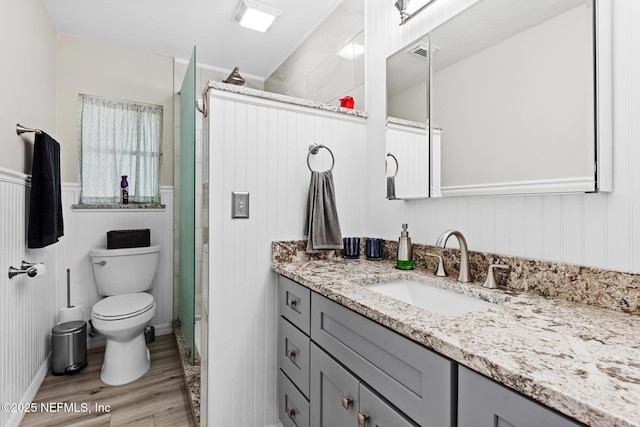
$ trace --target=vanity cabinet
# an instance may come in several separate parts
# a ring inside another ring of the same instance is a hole
[[[583,425],[560,414],[510,389],[463,366],[459,366],[458,405],[458,427],[465,427],[577,427]]]
[[[398,334],[280,275],[278,281],[278,373],[279,417],[284,426],[342,427],[360,424],[368,426],[411,426],[436,427],[455,426],[455,393],[457,364]]]
[[[418,426],[412,422],[369,388],[319,347],[312,342],[311,347],[311,384],[310,423],[311,427],[355,426],[356,424],[362,427],[368,426],[385,427],[414,427]]]
[[[309,427],[309,386],[310,340],[309,336],[310,326],[310,314],[311,294],[310,290],[282,276],[278,276],[277,302],[278,312],[278,333],[277,342],[278,380],[277,384],[279,418],[284,427]]]

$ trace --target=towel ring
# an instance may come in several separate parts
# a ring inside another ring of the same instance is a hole
[[[396,170],[394,175],[393,176],[394,179],[397,175],[399,170],[399,164],[397,158],[392,154],[391,153],[387,153],[386,156],[394,159],[396,166]],[[387,159],[385,159],[385,175],[387,172]]]
[[[323,148],[327,150],[330,154],[332,159],[332,163],[330,169],[328,169],[328,171],[332,171],[334,167],[335,163],[335,159],[333,154],[331,150],[327,147],[323,145],[314,143],[309,145],[309,151],[307,157],[307,163],[309,170],[313,172],[313,170],[310,165],[310,157],[312,154],[314,155],[318,153],[321,148]]]

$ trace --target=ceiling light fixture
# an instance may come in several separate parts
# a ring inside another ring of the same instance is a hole
[[[276,17],[283,13],[279,10],[274,8],[257,2],[252,0],[240,0],[234,16],[234,20],[244,27],[261,32],[266,32],[272,25]]]
[[[350,42],[343,46],[337,53],[337,55],[343,58],[350,60],[354,59],[365,53],[364,52],[364,46],[355,42]]]

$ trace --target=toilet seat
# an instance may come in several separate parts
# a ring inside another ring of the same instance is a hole
[[[94,305],[92,311],[92,317],[100,320],[109,321],[113,321],[125,319],[140,315],[150,310],[155,306],[155,302],[153,296],[149,294],[140,292],[142,293],[135,293],[112,296],[105,298]]]

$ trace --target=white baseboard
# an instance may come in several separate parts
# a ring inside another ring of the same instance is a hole
[[[171,323],[165,323],[167,324],[154,325],[155,329],[155,335],[157,336],[168,335],[173,333],[173,328]]]
[[[21,399],[20,406],[25,406],[32,403],[49,370],[51,361],[51,354],[50,352],[39,369],[30,385]],[[13,412],[5,427],[18,427],[22,421],[26,413],[23,411]]]

